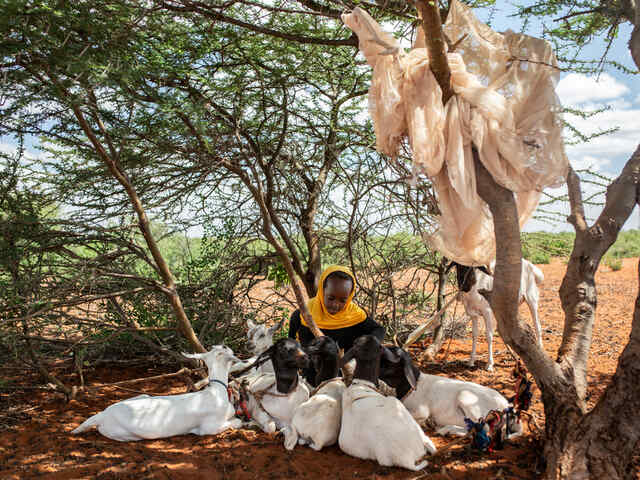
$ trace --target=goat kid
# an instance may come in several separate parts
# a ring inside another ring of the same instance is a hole
[[[377,460],[381,466],[397,466],[416,471],[425,467],[427,462],[422,460],[426,453],[433,454],[436,450],[434,444],[424,433],[418,424],[400,401],[393,397],[384,397],[377,389],[381,355],[391,362],[397,361],[397,357],[391,355],[388,349],[382,346],[377,338],[369,334],[356,339],[353,346],[345,355],[341,363],[345,363],[355,357],[356,367],[353,381],[343,394],[342,401],[342,423],[339,438],[339,446],[345,453],[359,458]],[[415,386],[415,378],[410,374],[406,381]]]
[[[451,434],[463,436],[467,433],[465,418],[478,422],[480,418],[484,418],[491,410],[502,412],[510,406],[507,399],[495,390],[475,383],[422,373],[413,363],[409,353],[398,347],[389,347],[390,355],[381,357],[380,378],[395,389],[398,397],[418,423],[423,424],[430,418],[438,427],[437,433],[442,435]],[[514,438],[522,433],[522,424],[518,421],[513,419],[507,429],[512,433],[508,438]],[[418,380],[414,388],[406,379],[412,375]]]
[[[300,380],[298,369],[308,367],[309,360],[297,341],[289,338],[282,338],[259,356],[254,363],[256,367],[269,360],[273,363],[275,373],[253,374],[236,380],[238,388],[245,391],[248,397],[248,410],[252,418],[266,434],[290,426],[296,407],[309,399],[309,388]]]
[[[261,324],[254,323],[251,319],[247,319],[247,345],[252,357],[245,361],[239,362],[231,367],[230,373],[238,372],[257,360],[258,356],[266,351],[274,344],[273,339],[274,334],[282,327],[283,321],[271,327]],[[258,373],[274,373],[273,363],[268,361],[251,370],[246,375]]]
[[[480,290],[492,291],[493,285],[493,278],[484,267],[469,267],[452,262],[447,270],[455,264],[457,275],[457,281],[465,311],[472,321],[472,350],[468,365],[475,366],[478,331],[478,318],[483,317],[485,324],[485,331],[488,347],[488,361],[486,369],[491,372],[494,366],[493,351],[493,336],[496,326],[496,321],[488,301],[480,292]],[[540,321],[538,315],[539,291],[538,285],[545,279],[541,270],[527,260],[523,259],[518,303],[526,302],[529,308],[535,326],[537,342],[542,347],[542,334]],[[496,262],[491,262],[492,271]]]
[[[309,399],[297,407],[290,426],[284,430],[285,439],[284,443],[286,450],[292,450],[298,444],[307,444],[313,449],[318,451],[337,442],[341,426],[342,408],[342,396],[346,386],[339,376],[339,351],[337,343],[328,336],[313,339],[304,349],[311,360],[317,373],[315,379],[308,379],[317,388]]]
[[[142,395],[121,401],[108,407],[103,411],[89,418],[70,433],[77,434],[85,431],[96,425],[99,432],[106,437],[120,441],[135,441],[145,439],[155,439],[190,433],[198,435],[216,434],[230,428],[238,428],[242,426],[241,420],[234,417],[235,409],[228,399],[227,382],[230,365],[238,360],[227,346],[214,346],[209,352],[202,354],[182,354],[190,358],[201,359],[206,363],[209,374],[209,386],[201,391],[177,395],[159,396]]]

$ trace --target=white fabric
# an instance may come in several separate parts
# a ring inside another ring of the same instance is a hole
[[[468,7],[454,0],[443,30],[456,47],[455,52],[447,54],[455,96],[443,107],[440,89],[430,69],[428,52],[424,45],[424,35],[419,35],[412,50],[405,54],[391,35],[387,33],[364,11],[357,7],[349,14],[342,14],[343,22],[358,35],[360,49],[374,70],[369,95],[369,106],[375,129],[377,150],[395,159],[403,138],[408,138],[411,147],[414,174],[425,174],[432,180],[441,212],[436,229],[428,238],[433,247],[459,263],[470,265],[488,265],[495,256],[495,242],[492,219],[487,205],[478,197],[471,146],[476,145],[480,159],[497,183],[515,192],[521,228],[532,215],[544,188],[560,186],[565,180],[568,164],[562,141],[561,122],[558,114],[560,106],[554,90],[558,77],[557,62],[550,45],[542,40],[508,31],[503,34],[496,33],[476,18]]]

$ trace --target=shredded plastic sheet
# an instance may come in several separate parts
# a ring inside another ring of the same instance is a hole
[[[373,120],[378,151],[396,159],[402,139],[407,138],[411,147],[414,175],[425,174],[432,180],[441,212],[436,221],[437,226],[427,240],[445,256],[465,265],[488,265],[495,256],[495,239],[492,218],[487,205],[477,194],[472,144],[478,149],[480,159],[497,183],[515,192],[521,228],[532,217],[544,188],[561,186],[566,178],[568,163],[562,140],[562,124],[559,116],[560,104],[555,93],[559,73],[555,56],[550,45],[545,41],[509,31],[499,34],[478,20],[467,6],[454,0],[444,27],[445,34],[456,47],[454,52],[447,54],[454,96],[443,107],[441,90],[429,67],[429,57],[421,30],[411,51],[405,54],[393,36],[383,30],[365,11],[356,7],[351,13],[342,15],[342,20],[359,37],[359,48],[374,71],[369,92],[369,110]]]

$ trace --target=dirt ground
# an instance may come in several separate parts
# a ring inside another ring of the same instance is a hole
[[[410,472],[401,469],[381,467],[377,463],[349,457],[336,446],[317,452],[305,447],[298,447],[291,453],[284,449],[281,437],[247,430],[231,431],[215,436],[185,435],[161,440],[121,443],[102,436],[94,430],[74,437],[68,433],[89,416],[117,401],[136,395],[132,389],[160,395],[185,392],[185,382],[180,377],[135,384],[129,389],[110,387],[80,394],[78,399],[67,403],[58,395],[38,389],[0,391],[0,479],[209,479],[278,479],[282,478],[315,479],[319,478],[344,479],[360,478],[373,479],[536,479],[536,428],[502,450],[490,454],[471,451],[465,443],[452,448],[447,454],[434,458],[422,472]],[[597,275],[598,293],[597,320],[589,363],[589,405],[593,406],[603,391],[616,367],[617,359],[628,338],[634,304],[638,289],[636,278],[637,259],[625,259],[621,270],[615,272],[602,265]],[[421,364],[424,371],[477,382],[495,388],[508,397],[513,393],[512,369],[514,362],[498,335],[494,343],[495,373],[484,371],[486,345],[481,338],[479,349],[481,360],[473,370],[464,365],[470,351],[471,339],[447,340],[437,362]],[[545,349],[553,357],[560,343],[562,332],[562,312],[557,294],[566,266],[560,259],[540,267],[546,276],[541,293],[540,316],[543,326]],[[168,373],[166,369],[150,365],[122,367],[110,366],[87,371],[87,383],[91,385]],[[3,378],[22,377],[26,385],[37,385],[37,378],[7,366]],[[539,392],[535,390],[532,408],[543,429],[542,410]],[[454,439],[427,432],[439,449]],[[411,351],[418,358],[421,345]],[[526,307],[522,307],[521,314],[529,319]],[[636,456],[636,470],[640,472],[640,462]]]

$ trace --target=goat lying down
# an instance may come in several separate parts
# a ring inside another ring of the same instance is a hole
[[[259,355],[254,363],[256,367],[265,362],[270,360],[274,367],[275,373],[258,373],[240,378],[234,381],[240,390],[246,391],[248,395],[248,401],[247,408],[252,418],[264,432],[271,433],[290,426],[296,407],[309,399],[309,389],[300,379],[297,369],[304,368],[308,365],[309,360],[297,341],[289,338],[279,339],[271,348]]]
[[[422,459],[427,454],[433,454],[436,450],[432,442],[424,433],[418,424],[400,401],[393,397],[385,397],[377,391],[380,356],[385,356],[389,362],[398,361],[374,336],[366,335],[358,338],[342,360],[343,364],[356,357],[356,368],[353,381],[343,394],[342,401],[342,423],[339,438],[339,446],[345,453],[359,458],[377,460],[382,466],[397,466],[416,471],[425,467],[428,463]],[[412,384],[416,383],[411,375],[407,380]]]
[[[504,411],[509,405],[508,400],[495,390],[475,383],[422,373],[413,363],[409,354],[399,347],[388,347],[389,355],[381,358],[380,379],[396,389],[396,393],[413,417],[422,425],[430,418],[438,426],[437,433],[442,435],[451,434],[463,436],[467,433],[465,417],[476,422],[493,410]],[[514,438],[522,433],[522,425],[517,421],[512,421],[508,428],[512,433],[509,438]],[[406,379],[412,375],[418,380],[413,387]]]
[[[77,434],[85,431],[96,425],[99,432],[106,437],[120,441],[132,441],[161,438],[190,433],[198,435],[216,434],[230,428],[238,428],[242,426],[242,421],[234,417],[235,409],[228,399],[226,384],[230,365],[237,360],[230,348],[223,346],[214,346],[209,352],[202,354],[182,354],[190,358],[202,359],[207,365],[210,381],[208,387],[201,391],[177,395],[159,396],[142,395],[121,401],[108,407],[103,411],[89,418],[70,433]]]
[[[484,267],[469,267],[452,262],[447,270],[452,266],[456,265],[458,287],[461,293],[462,300],[466,314],[472,319],[472,348],[469,365],[474,366],[476,358],[476,350],[478,334],[478,318],[483,317],[485,324],[485,330],[488,347],[488,362],[486,369],[492,372],[494,363],[493,356],[493,334],[496,327],[496,321],[488,301],[479,291],[484,290],[491,291],[493,287],[493,278]],[[530,262],[523,259],[522,264],[521,278],[518,303],[527,302],[534,324],[538,344],[542,347],[542,333],[540,321],[538,315],[539,291],[538,285],[545,279],[541,270]],[[493,261],[490,268],[494,268]]]
[[[346,386],[338,374],[339,351],[337,343],[327,336],[313,339],[304,349],[318,373],[311,383],[316,386],[316,390],[308,400],[298,406],[295,410],[291,424],[284,432],[285,438],[284,445],[287,450],[292,450],[298,444],[307,444],[313,449],[318,451],[337,442],[341,426],[342,408],[342,396]]]

